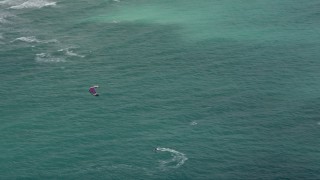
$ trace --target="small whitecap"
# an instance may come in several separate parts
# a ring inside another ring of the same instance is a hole
[[[59,42],[55,39],[49,40],[40,40],[38,39],[34,36],[31,36],[27,37],[21,37],[17,38],[10,42],[20,41],[30,43],[52,43]]]
[[[1,17],[0,18],[0,23],[6,23],[7,21],[5,18]]]
[[[79,57],[83,58],[84,56],[83,55],[79,55],[79,54],[72,52],[74,51],[68,50],[66,51],[66,55],[71,56]]]
[[[4,12],[0,12],[0,23],[2,23],[2,24],[10,22],[8,19],[8,18],[13,17],[14,17],[14,15]]]
[[[70,49],[72,48],[64,48],[66,49],[61,49],[57,51],[59,52],[63,52],[66,54],[64,55],[77,57],[83,58],[86,57],[84,55],[80,55],[74,52],[72,52],[74,51]]]
[[[56,39],[50,39],[52,40],[47,40],[41,41],[44,43],[56,43],[60,42]]]
[[[0,44],[4,44],[5,43],[1,41],[4,39],[4,38],[1,32],[0,35]]]
[[[12,42],[19,41],[31,43],[34,42],[41,42],[33,36],[29,36],[31,37],[21,37],[14,39],[16,40],[10,41]]]
[[[193,126],[199,124],[195,121],[194,121],[189,124]]]
[[[48,55],[45,53],[40,53],[35,55],[38,57],[46,57]]]

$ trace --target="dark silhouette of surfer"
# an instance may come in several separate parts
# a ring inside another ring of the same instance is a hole
[[[96,88],[100,87],[96,85],[94,86],[93,86],[89,88],[89,92],[94,96],[98,96],[100,95],[96,92]]]

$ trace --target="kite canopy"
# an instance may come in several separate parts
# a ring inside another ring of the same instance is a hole
[[[98,95],[95,89],[95,87],[90,87],[89,91],[92,95],[97,96]]]

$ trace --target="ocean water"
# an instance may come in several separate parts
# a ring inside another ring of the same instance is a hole
[[[295,0],[235,0],[174,0],[1,0],[0,5],[0,79],[0,179],[205,179],[247,179],[320,179],[320,12],[320,2],[316,0],[301,1]],[[99,85],[97,97],[91,95],[88,90],[91,85]]]

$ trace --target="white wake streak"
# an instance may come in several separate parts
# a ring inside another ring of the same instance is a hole
[[[170,163],[175,163],[175,165],[171,167],[177,168],[184,164],[187,159],[188,161],[188,159],[185,154],[182,153],[172,149],[168,148],[163,148],[159,147],[155,149],[158,151],[166,152],[170,152],[172,157],[171,159],[163,161],[160,161],[161,165],[161,167],[168,167],[168,166],[170,167]]]

